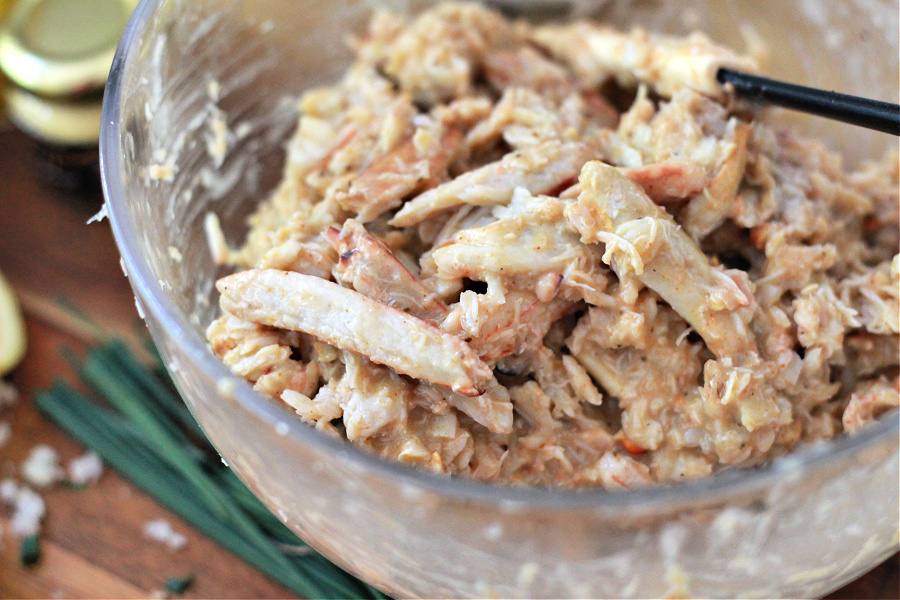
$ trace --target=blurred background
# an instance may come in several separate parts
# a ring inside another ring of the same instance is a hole
[[[276,573],[264,573],[247,562],[243,539],[210,534],[211,528],[196,518],[182,519],[191,512],[140,476],[149,468],[122,460],[110,466],[112,456],[129,456],[143,437],[141,405],[179,401],[157,367],[107,223],[103,218],[97,147],[103,90],[116,43],[137,0],[0,0],[0,335],[0,564],[0,598],[136,598],[147,597],[264,598],[295,597],[300,589]],[[831,597],[835,598],[898,598],[897,556]],[[108,429],[127,433],[108,438],[77,427],[81,422],[64,411],[82,394],[112,414]],[[308,549],[268,522],[264,508],[251,521],[289,555],[305,556]],[[219,485],[221,465],[196,433],[172,436],[202,455],[203,471]],[[170,403],[159,419],[190,429],[187,416]],[[252,515],[261,506],[229,487],[241,509]]]

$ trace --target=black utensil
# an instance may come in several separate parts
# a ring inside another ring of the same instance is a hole
[[[717,80],[724,85],[731,85],[739,96],[758,102],[776,105],[900,136],[900,105],[792,84],[739,72],[721,67],[717,72]]]

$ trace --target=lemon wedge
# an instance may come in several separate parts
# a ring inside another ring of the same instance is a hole
[[[4,375],[17,365],[23,357],[26,347],[26,339],[24,323],[17,299],[13,291],[0,272],[0,376]]]

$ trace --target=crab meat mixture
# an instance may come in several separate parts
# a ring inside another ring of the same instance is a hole
[[[245,245],[222,256],[237,272],[218,281],[222,314],[207,330],[212,349],[230,369],[322,431],[382,456],[437,472],[496,482],[544,486],[628,488],[694,479],[727,467],[758,465],[808,442],[856,432],[898,406],[898,154],[849,170],[819,142],[767,124],[715,83],[719,66],[758,72],[755,62],[696,34],[681,38],[615,30],[590,22],[532,27],[471,4],[444,4],[409,22],[388,13],[375,15],[366,33],[351,43],[357,57],[340,83],[304,93],[280,188],[251,216]]]

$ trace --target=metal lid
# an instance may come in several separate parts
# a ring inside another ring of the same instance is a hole
[[[0,32],[0,67],[12,82],[31,92],[50,97],[75,97],[99,92],[104,88],[117,44],[137,0],[20,0],[10,11]]]
[[[89,147],[98,145],[101,119],[102,100],[98,98],[78,101],[53,99],[36,95],[16,86],[11,86],[5,91],[6,108],[9,119],[20,129],[37,140],[54,145],[74,147]]]

